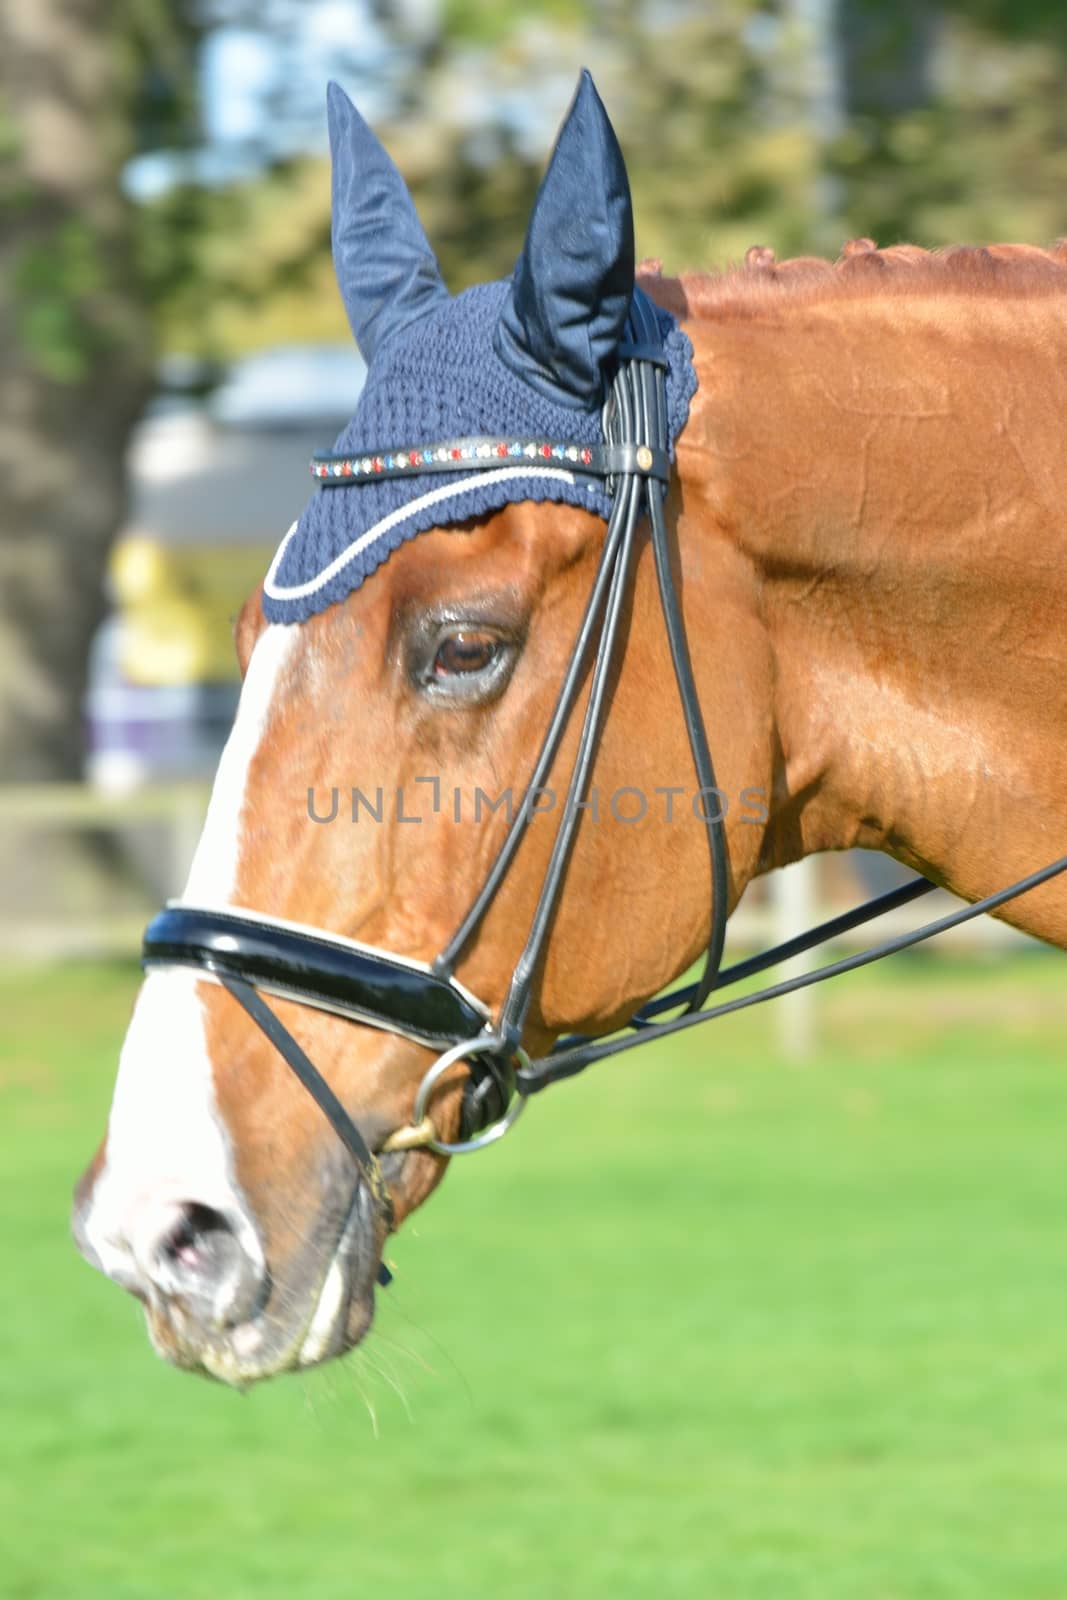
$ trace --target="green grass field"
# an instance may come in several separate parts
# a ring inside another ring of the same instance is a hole
[[[3,1317],[0,1321],[0,1592],[6,1599],[334,1600],[372,1592],[404,1597],[680,1596],[733,1600],[1035,1600],[1067,1597],[1067,964],[1040,953],[989,966],[898,961],[892,969],[842,980],[824,1000],[818,1063],[793,1067],[776,1058],[769,1012],[745,1013],[665,1051],[606,1065],[544,1097],[504,1146],[461,1164],[391,1252],[397,1272],[370,1344],[343,1364],[240,1396],[165,1368],[148,1349],[137,1305],[81,1263],[67,1237],[68,1193],[101,1130],[135,974],[117,967],[6,976],[0,981]]]

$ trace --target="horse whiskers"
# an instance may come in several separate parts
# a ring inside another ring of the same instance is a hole
[[[360,1374],[348,1363],[332,1365],[329,1369],[319,1366],[313,1374],[304,1374],[301,1387],[306,1405],[320,1427],[325,1431],[327,1424],[319,1404],[319,1400],[325,1400],[336,1410],[354,1389],[367,1412],[373,1435],[376,1441],[382,1437],[378,1412],[371,1394],[360,1378]],[[402,1390],[392,1383],[411,1421],[411,1412]],[[379,1369],[375,1369],[377,1375],[389,1381],[387,1375]]]
[[[392,1313],[401,1317],[406,1321],[410,1328],[430,1341],[447,1363],[462,1386],[469,1406],[473,1409],[474,1404],[473,1389],[465,1372],[443,1343],[427,1328],[406,1311],[397,1299],[391,1299],[390,1304]],[[377,1326],[375,1332],[376,1339],[380,1340],[388,1336]],[[436,1377],[441,1375],[427,1365],[426,1370]]]
[[[347,1371],[352,1383],[357,1390],[367,1410],[373,1434],[375,1441],[379,1441],[381,1436],[378,1413],[368,1393],[360,1382],[358,1377],[352,1367],[340,1369]]]
[[[407,1396],[401,1384],[385,1365],[381,1365],[373,1360],[364,1346],[355,1352],[360,1365],[365,1365],[386,1382],[399,1399],[409,1423],[414,1425],[414,1416]],[[352,1369],[357,1364],[353,1362]]]
[[[317,1403],[317,1398],[312,1384],[306,1381],[301,1386],[303,1402],[305,1409],[321,1432],[326,1433],[325,1424]]]
[[[382,1343],[386,1344],[393,1353],[407,1357],[423,1372],[436,1379],[441,1377],[439,1370],[429,1363],[420,1352],[385,1333],[376,1324],[374,1332],[374,1342],[376,1346]]]

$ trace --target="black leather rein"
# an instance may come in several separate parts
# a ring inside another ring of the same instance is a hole
[[[716,790],[714,770],[689,656],[663,509],[669,474],[669,446],[663,353],[655,320],[642,296],[636,293],[604,420],[605,443],[597,448],[563,442],[466,438],[381,452],[373,457],[316,455],[311,469],[325,490],[375,476],[495,469],[507,458],[541,456],[547,465],[603,477],[612,493],[612,511],[593,587],[529,781],[529,793],[545,786],[588,672],[589,688],[565,802],[536,909],[503,1003],[496,1017],[456,980],[454,969],[506,878],[533,811],[519,806],[483,885],[445,948],[431,965],[251,911],[169,904],[146,930],[143,955],[145,967],[187,965],[222,984],[269,1038],[322,1110],[352,1155],[389,1227],[393,1216],[378,1158],[381,1152],[423,1146],[445,1155],[480,1148],[507,1131],[529,1096],[603,1058],[873,962],[985,913],[1067,870],[1067,856],[975,904],[853,956],[713,1007],[704,1005],[710,994],[816,947],[930,891],[935,885],[922,877],[772,949],[721,971],[729,888],[725,830],[721,813],[703,816],[711,870],[710,930],[700,978],[644,1005],[619,1038],[564,1038],[547,1056],[531,1063],[520,1047],[536,973],[545,952],[598,747],[612,674],[620,653],[620,621],[635,562],[641,516],[647,517],[661,606],[698,786],[706,792]],[[260,994],[260,990],[401,1035],[440,1053],[420,1084],[412,1123],[372,1151],[335,1094]],[[431,1120],[430,1095],[444,1073],[461,1061],[467,1067],[458,1143],[443,1141]]]

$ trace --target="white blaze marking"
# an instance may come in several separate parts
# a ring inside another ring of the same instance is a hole
[[[218,1108],[195,972],[171,969],[150,973],[141,989],[121,1054],[109,1125],[105,1164],[95,1184],[84,1231],[105,1272],[128,1281],[136,1264],[143,1270],[173,1204],[191,1200],[225,1213],[247,1252],[262,1260],[261,1247],[235,1179],[229,1138]],[[207,815],[186,888],[186,898],[202,905],[226,905],[234,889],[241,842],[240,824],[248,771],[263,736],[277,683],[295,641],[296,628],[272,624],[257,640],[242,691],[235,723],[220,762]]]
[[[204,906],[229,904],[234,887],[240,849],[240,824],[249,767],[258,749],[269,715],[277,682],[298,634],[295,625],[269,625],[256,643],[241,694],[237,718],[220,760],[202,833],[193,860],[184,896],[187,901]]]

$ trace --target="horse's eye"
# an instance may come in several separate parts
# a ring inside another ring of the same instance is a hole
[[[501,642],[490,634],[464,630],[449,635],[439,644],[433,663],[433,675],[437,678],[476,674],[483,672],[494,663],[501,648]]]
[[[522,636],[512,623],[437,615],[431,613],[410,631],[406,665],[409,681],[422,694],[441,706],[485,706],[497,698],[506,688],[521,648]]]

